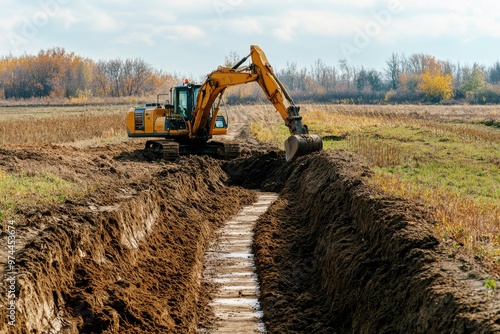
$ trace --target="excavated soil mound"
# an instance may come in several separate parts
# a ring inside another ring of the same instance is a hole
[[[261,287],[261,301],[266,329],[272,333],[500,333],[500,301],[485,289],[480,273],[465,259],[456,260],[447,255],[432,232],[432,220],[423,206],[397,198],[390,198],[377,193],[364,184],[363,179],[370,176],[370,171],[362,166],[350,155],[339,152],[324,152],[301,158],[292,163],[285,163],[281,154],[272,152],[226,163],[225,169],[237,184],[273,191],[281,190],[280,198],[257,223],[253,248]]]
[[[234,184],[280,193],[280,197],[257,223],[253,247],[261,288],[260,300],[267,332],[274,333],[500,333],[500,305],[498,297],[485,290],[482,274],[470,262],[447,255],[432,232],[432,221],[423,206],[400,199],[382,196],[365,185],[364,180],[371,173],[348,154],[336,152],[317,153],[286,164],[282,152],[274,152],[253,144],[245,148],[243,158],[226,163],[223,172],[221,162],[205,157],[183,157],[176,163],[165,163],[143,154],[141,141],[88,148],[64,146],[6,147],[0,148],[0,170],[29,175],[44,173],[57,176],[88,190],[87,195],[55,205],[19,207],[16,218],[16,327],[0,322],[0,333],[78,333],[196,333],[212,312],[208,306],[212,288],[200,280],[203,255],[217,228],[243,205],[252,202],[254,194]],[[0,249],[0,291],[6,291],[6,247]],[[7,319],[7,293],[0,294],[0,318]],[[7,230],[1,226],[0,244],[7,245]]]
[[[0,308],[0,333],[40,333],[53,332],[76,333],[196,333],[199,322],[208,311],[208,294],[200,279],[203,254],[215,230],[244,204],[250,203],[255,196],[249,191],[238,187],[227,187],[228,175],[221,170],[219,161],[204,157],[186,157],[175,163],[148,162],[148,157],[142,156],[138,145],[123,144],[104,147],[84,149],[65,147],[9,148],[0,150],[0,164],[3,169],[22,173],[31,170],[43,170],[64,178],[80,182],[86,178],[98,188],[89,196],[44,208],[24,208],[17,218],[16,266],[17,272],[16,326],[8,326],[6,307]],[[0,300],[2,305],[7,305],[7,294],[2,293]],[[2,245],[6,244],[7,232],[1,232]],[[3,271],[1,291],[7,291]]]

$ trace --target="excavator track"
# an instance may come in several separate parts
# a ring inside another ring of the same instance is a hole
[[[212,141],[199,145],[180,144],[172,140],[147,140],[145,147],[145,151],[150,152],[157,158],[169,161],[174,161],[181,155],[210,155],[217,158],[228,159],[232,159],[238,157],[240,154],[240,148],[239,144],[233,143],[225,143]]]
[[[169,140],[150,140],[146,142],[145,151],[153,153],[155,157],[169,161],[174,161],[180,156],[179,143]]]

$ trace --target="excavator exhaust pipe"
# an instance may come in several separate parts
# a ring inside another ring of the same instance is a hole
[[[285,142],[285,153],[286,161],[290,161],[299,156],[307,155],[308,154],[321,151],[323,146],[322,139],[317,135],[301,134],[303,135],[294,135],[289,137]]]

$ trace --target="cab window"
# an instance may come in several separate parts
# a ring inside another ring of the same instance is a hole
[[[175,93],[174,100],[175,109],[174,113],[181,115],[184,119],[190,119],[192,112],[196,105],[196,101],[198,94],[200,90],[200,87],[184,86],[182,87],[176,88]]]
[[[187,117],[188,105],[188,91],[183,89],[183,90],[178,89],[176,92],[177,104],[176,108],[175,113],[180,115],[185,118]]]

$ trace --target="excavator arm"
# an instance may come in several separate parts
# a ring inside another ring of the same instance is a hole
[[[227,67],[221,67],[209,74],[200,89],[197,99],[196,106],[192,114],[192,121],[191,136],[198,137],[205,134],[210,137],[214,128],[216,117],[224,91],[228,87],[257,81],[268,99],[273,105],[284,121],[290,132],[291,136],[285,142],[286,159],[290,160],[297,156],[311,153],[322,149],[322,141],[318,135],[309,135],[307,126],[302,123],[302,118],[299,114],[300,107],[296,105],[286,89],[276,76],[262,49],[253,44],[250,48],[250,53],[231,68]],[[252,61],[251,65],[240,67],[250,56]],[[211,111],[213,113],[210,124],[208,124]],[[211,106],[215,106],[213,111]]]
[[[191,132],[194,137],[199,136],[202,131],[207,127],[207,123],[213,106],[214,106],[213,116],[216,116],[224,92],[227,87],[252,82],[257,80],[257,75],[252,73],[246,68],[240,71],[237,71],[231,68],[220,67],[208,75],[206,80],[202,85],[198,94],[196,106],[192,114],[192,119],[193,119]],[[210,135],[213,130],[214,124],[210,124],[209,130]],[[216,117],[212,117],[212,123],[214,123]]]
[[[251,47],[251,54],[254,70],[258,75],[258,82],[268,99],[275,107],[289,129],[292,135],[301,134],[308,134],[307,127],[302,124],[302,118],[299,114],[300,107],[296,105],[287,90],[275,75],[272,67],[268,61],[264,53],[260,47],[253,45]]]

